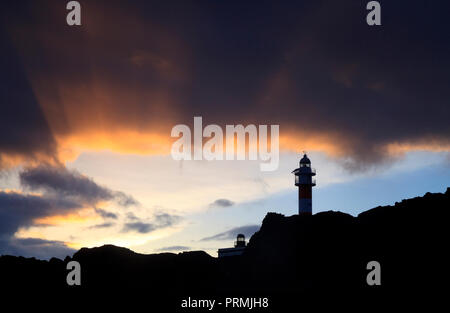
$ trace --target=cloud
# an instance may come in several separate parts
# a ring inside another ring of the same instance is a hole
[[[5,254],[28,256],[33,256],[46,259],[53,256],[60,257],[71,255],[74,251],[66,246],[63,242],[55,241],[51,241],[35,238],[29,238],[23,239],[13,237],[17,230],[21,227],[27,227],[32,225],[34,219],[41,217],[59,214],[66,214],[78,210],[81,204],[65,199],[23,194],[16,192],[8,192],[0,191],[0,253]]]
[[[236,239],[237,235],[239,234],[243,234],[247,237],[245,238],[250,238],[253,234],[259,230],[260,226],[258,225],[245,225],[247,226],[242,226],[233,228],[227,231],[208,237],[203,238],[199,241],[223,240],[231,240]]]
[[[126,218],[131,221],[139,220],[139,219],[134,213],[130,212],[126,213]]]
[[[217,207],[219,207],[224,208],[222,207],[227,207],[231,206],[235,204],[233,201],[226,199],[217,199],[212,203],[208,206],[212,208]]]
[[[153,231],[157,229],[155,225],[150,223],[138,222],[133,222],[131,223],[125,223],[124,225],[123,232],[127,232],[134,231],[141,233],[148,233]]]
[[[11,236],[17,231],[19,227],[25,227],[30,226],[35,218],[54,215],[65,214],[78,210],[83,206],[79,203],[71,200],[48,196],[29,195],[16,192],[8,192],[0,191],[0,235],[6,235]]]
[[[25,11],[21,5],[11,5],[5,14],[6,29],[13,33],[14,42],[8,42],[6,34],[2,39],[6,73],[1,80],[9,105],[0,117],[0,150],[3,156],[20,154],[31,158],[41,154],[48,156],[77,147],[88,149],[109,149],[120,152],[169,153],[172,140],[169,136],[171,127],[179,123],[192,124],[192,112],[199,112],[207,123],[224,124],[279,124],[283,149],[321,150],[342,159],[343,167],[360,171],[374,164],[380,164],[397,154],[388,147],[393,144],[407,145],[411,148],[450,150],[450,126],[446,117],[450,115],[450,96],[448,92],[450,60],[446,53],[450,44],[444,39],[450,23],[444,13],[450,9],[450,4],[444,2],[437,6],[427,6],[425,0],[406,8],[399,2],[392,1],[382,5],[386,12],[382,27],[368,27],[365,23],[365,3],[357,0],[343,3],[327,0],[317,1],[294,1],[278,6],[259,4],[257,14],[250,14],[255,8],[249,3],[238,6],[242,15],[235,17],[235,28],[219,21],[236,10],[236,6],[219,2],[200,8],[198,3],[188,3],[182,13],[175,13],[165,4],[151,10],[141,2],[113,4],[101,2],[88,6],[84,33],[67,33],[65,29],[52,27],[60,18],[60,12],[50,3],[28,4]],[[404,29],[411,19],[419,19],[424,22]],[[198,24],[198,12],[209,17]],[[78,46],[83,46],[83,51],[73,54]],[[23,14],[33,16],[32,24]],[[25,74],[20,64],[29,69]],[[134,12],[147,12],[139,16]]]
[[[14,238],[5,243],[0,240],[0,248],[3,255],[12,255],[28,257],[35,257],[39,259],[49,259],[55,257],[63,259],[67,256],[72,256],[75,250],[66,246],[65,242],[57,241],[45,240],[37,238]]]
[[[31,85],[22,66],[20,58],[10,42],[10,37],[4,33],[4,27],[0,32],[0,81],[0,123],[0,171],[4,168],[16,165],[22,161],[38,160],[42,159],[51,160],[55,159],[57,145],[44,114],[37,100]]]
[[[176,215],[172,215],[167,213],[157,213],[159,214],[155,214],[154,218],[159,228],[160,227],[168,227],[173,225],[177,223],[181,220],[181,217]]]
[[[175,245],[177,246],[170,246],[158,248],[157,251],[182,251],[191,250],[191,247],[185,246],[181,246]]]
[[[125,223],[122,232],[126,232],[135,231],[139,233],[149,233],[154,231],[160,229],[172,226],[179,222],[181,220],[181,216],[173,215],[166,213],[159,213],[154,215],[153,220],[150,222],[141,221],[141,220],[135,222],[131,222]],[[137,220],[139,218],[133,217]]]
[[[46,163],[38,166],[25,168],[19,175],[21,185],[26,189],[34,191],[42,191],[42,194],[26,194],[18,192],[8,192],[0,191],[0,252],[11,251],[15,253],[29,249],[29,251],[36,251],[40,248],[47,252],[69,249],[62,243],[49,241],[45,243],[31,240],[25,241],[19,241],[13,235],[21,228],[26,228],[36,224],[35,219],[73,213],[89,205],[95,206],[99,201],[114,201],[118,204],[125,207],[137,204],[136,200],[122,192],[112,190],[98,185],[91,179],[75,171],[71,171],[61,165],[51,165]],[[106,219],[117,219],[118,215],[100,208],[95,208],[96,213]],[[112,227],[114,223],[104,223],[89,227],[93,229]],[[165,225],[159,221],[159,225]],[[36,245],[30,245],[33,241]]]
[[[124,193],[120,191],[113,191],[112,193],[114,198],[120,206],[125,207],[134,206],[139,205],[139,202],[131,196]]]
[[[107,228],[111,227],[115,225],[115,223],[110,222],[107,222],[103,223],[90,226],[89,229],[98,229]]]
[[[118,218],[117,214],[98,208],[96,208],[95,211],[97,214],[106,219],[108,218],[112,219],[116,219]]]
[[[303,20],[309,27],[298,28],[284,59],[277,67],[258,105],[265,108],[258,111],[257,116],[273,115],[280,123],[280,127],[290,133],[291,147],[309,149],[321,143],[327,143],[328,149],[341,158],[344,168],[358,171],[382,164],[398,154],[389,147],[393,144],[406,144],[412,149],[437,149],[450,150],[450,127],[441,113],[449,115],[448,96],[441,97],[450,81],[448,73],[450,62],[443,54],[450,44],[437,39],[449,22],[442,19],[442,13],[436,8],[426,7],[424,3],[401,14],[401,3],[384,4],[383,9],[393,15],[387,18],[381,30],[367,27],[363,18],[354,18],[364,12],[364,3],[356,1],[337,3],[330,1],[316,1],[304,10],[305,16]],[[423,16],[427,21],[427,27],[416,25],[406,32],[403,26],[409,18]],[[380,52],[389,46],[389,57]],[[439,66],[434,60],[440,60]]]
[[[93,205],[101,201],[115,201],[120,205],[125,207],[138,204],[136,200],[130,196],[120,191],[113,191],[96,183],[90,178],[81,174],[74,170],[69,170],[63,166],[54,166],[47,164],[42,164],[36,167],[27,168],[20,173],[19,178],[22,186],[31,190],[43,190],[49,193],[58,195],[64,197],[74,198],[86,204]]]

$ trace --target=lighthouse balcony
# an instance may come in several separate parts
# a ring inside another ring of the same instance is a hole
[[[306,185],[316,186],[316,179],[309,176],[295,176],[295,186]]]
[[[301,174],[315,176],[316,174],[316,170],[315,168],[307,167],[301,167],[296,169],[291,173],[294,173],[296,175],[303,175]]]

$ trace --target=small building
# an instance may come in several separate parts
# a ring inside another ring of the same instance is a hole
[[[230,256],[234,256],[243,254],[244,250],[245,250],[246,246],[245,236],[242,234],[238,234],[233,248],[224,248],[218,249],[218,257],[220,258]]]

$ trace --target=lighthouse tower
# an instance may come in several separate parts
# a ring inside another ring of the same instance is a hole
[[[296,169],[292,172],[295,176],[295,186],[299,186],[299,200],[298,205],[299,211],[299,215],[312,215],[312,187],[316,185],[315,178],[311,177],[316,175],[315,169],[311,168],[311,162],[305,153],[303,157],[300,161],[300,167]]]

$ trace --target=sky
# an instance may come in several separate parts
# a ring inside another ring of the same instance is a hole
[[[44,258],[69,256],[79,248],[111,244],[127,247],[142,253],[177,252],[188,250],[204,250],[215,257],[218,248],[231,246],[238,232],[249,238],[259,227],[266,213],[296,214],[298,194],[291,171],[297,167],[304,150],[317,171],[317,185],[313,190],[313,212],[336,210],[355,215],[370,208],[433,192],[444,192],[450,184],[450,74],[449,3],[445,1],[380,1],[382,26],[367,26],[367,1],[123,1],[80,1],[82,26],[67,26],[65,1],[21,1],[3,4],[0,18],[0,253]],[[194,116],[202,116],[204,125],[279,125],[279,167],[274,171],[260,171],[260,160],[173,160],[171,148],[176,139],[170,136],[172,128],[180,123],[193,127]]]

